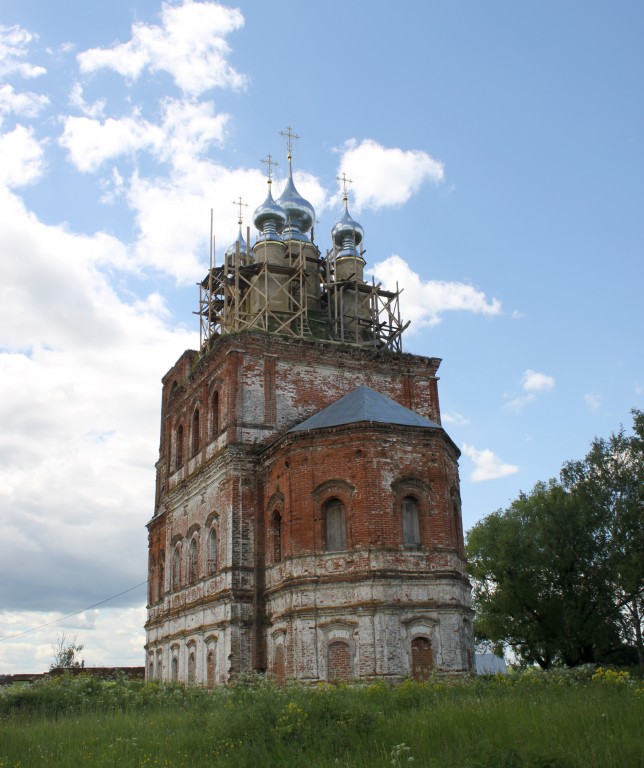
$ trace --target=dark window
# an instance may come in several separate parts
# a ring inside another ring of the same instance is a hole
[[[406,497],[402,503],[403,543],[405,547],[412,548],[416,548],[420,546],[419,513],[417,501],[411,497]]]
[[[217,566],[217,535],[214,527],[210,529],[208,539],[208,574],[211,575],[215,573]]]
[[[197,550],[197,541],[195,536],[191,541],[190,545],[189,556],[189,579],[191,583],[195,582],[197,578]]]
[[[163,551],[160,556],[158,569],[158,573],[157,600],[162,600],[165,590],[165,554]]]
[[[273,562],[280,562],[282,558],[282,519],[279,512],[275,512],[272,519],[272,548]]]
[[[328,551],[336,551],[346,549],[346,537],[345,512],[343,504],[337,499],[333,499],[326,503],[324,510],[325,534],[325,549]]]
[[[219,426],[219,392],[214,392],[212,400],[211,427],[211,436],[213,440],[218,436],[220,427]]]
[[[175,548],[173,553],[172,570],[172,589],[174,590],[180,588],[180,571],[181,563],[180,546],[178,543]]]
[[[199,452],[200,448],[200,418],[199,409],[197,408],[194,412],[192,422],[192,455],[195,456]]]
[[[183,450],[184,434],[183,425],[179,425],[177,429],[176,438],[176,469],[180,468],[183,464]]]

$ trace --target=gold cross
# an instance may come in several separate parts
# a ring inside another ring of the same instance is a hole
[[[289,157],[291,156],[293,147],[293,139],[299,140],[300,136],[294,133],[292,128],[289,125],[286,131],[279,131],[280,135],[287,138],[287,148]]]
[[[346,174],[344,171],[341,176],[336,177],[336,180],[342,182],[343,193],[343,197],[346,198],[347,196],[347,184],[353,183],[351,179],[347,178]]]
[[[267,165],[267,174],[269,181],[272,180],[272,167],[280,165],[277,162],[272,160],[271,154],[268,154],[267,158],[261,160],[262,164]]]
[[[242,209],[243,207],[247,207],[247,204],[243,203],[242,197],[240,196],[238,200],[232,201],[234,206],[238,206],[239,209],[238,214],[239,222],[241,225],[242,221]]]

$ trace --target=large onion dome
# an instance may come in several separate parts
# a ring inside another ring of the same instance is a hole
[[[344,213],[341,219],[335,225],[332,230],[332,235],[335,246],[339,249],[337,257],[352,256],[361,256],[358,247],[362,241],[364,236],[364,231],[360,224],[358,223],[350,216],[348,208],[348,200],[345,193],[343,200],[344,200]]]
[[[285,188],[277,202],[286,212],[287,219],[282,238],[284,240],[308,240],[306,233],[310,230],[315,220],[315,212],[313,206],[299,194],[294,184],[292,176],[291,159],[290,153],[288,157],[289,169],[288,181]]]
[[[269,177],[268,182],[268,193],[264,202],[255,210],[253,220],[256,227],[259,231],[258,240],[271,241],[282,241],[280,236],[287,222],[287,214],[283,207],[273,200],[271,186],[271,180]]]

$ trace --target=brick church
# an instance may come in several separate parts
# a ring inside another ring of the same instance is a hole
[[[398,293],[364,279],[363,228],[350,216],[345,185],[343,214],[332,230],[330,247],[323,254],[313,240],[314,208],[296,191],[291,172],[292,133],[288,129],[288,182],[280,198],[273,200],[268,156],[268,196],[252,217],[257,233],[252,244],[249,227],[244,237],[240,214],[239,235],[216,266],[211,236],[211,265],[199,287],[200,349],[186,351],[163,378],[160,449],[154,514],[149,523],[149,587],[146,628],[146,677],[215,686],[252,671],[267,671],[278,679],[325,680],[423,677],[431,671],[470,672],[473,647],[470,587],[465,571],[458,470],[459,450],[441,426],[437,384],[439,360],[403,353]]]

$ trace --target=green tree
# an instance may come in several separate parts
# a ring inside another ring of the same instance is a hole
[[[85,646],[78,643],[75,635],[70,641],[64,632],[57,637],[57,642],[51,646],[54,654],[54,660],[50,666],[50,670],[57,669],[68,669],[81,667],[84,663],[78,660],[78,656]]]
[[[633,410],[633,436],[627,436],[623,428],[606,439],[594,439],[589,452],[583,460],[564,464],[561,480],[567,488],[593,510],[595,515],[603,521],[601,536],[609,566],[609,585],[612,600],[619,609],[619,631],[623,642],[637,650],[639,664],[644,666],[644,647],[642,638],[644,614],[644,412]]]
[[[522,494],[505,510],[498,510],[475,525],[468,534],[467,550],[477,618],[475,628],[478,639],[510,647],[523,663],[537,663],[544,668],[557,664],[571,665],[612,659],[624,644],[642,657],[642,618],[644,606],[644,413],[634,410],[634,436],[627,436],[622,428],[607,440],[595,439],[585,459],[564,465],[560,482],[538,483],[530,494]]]

